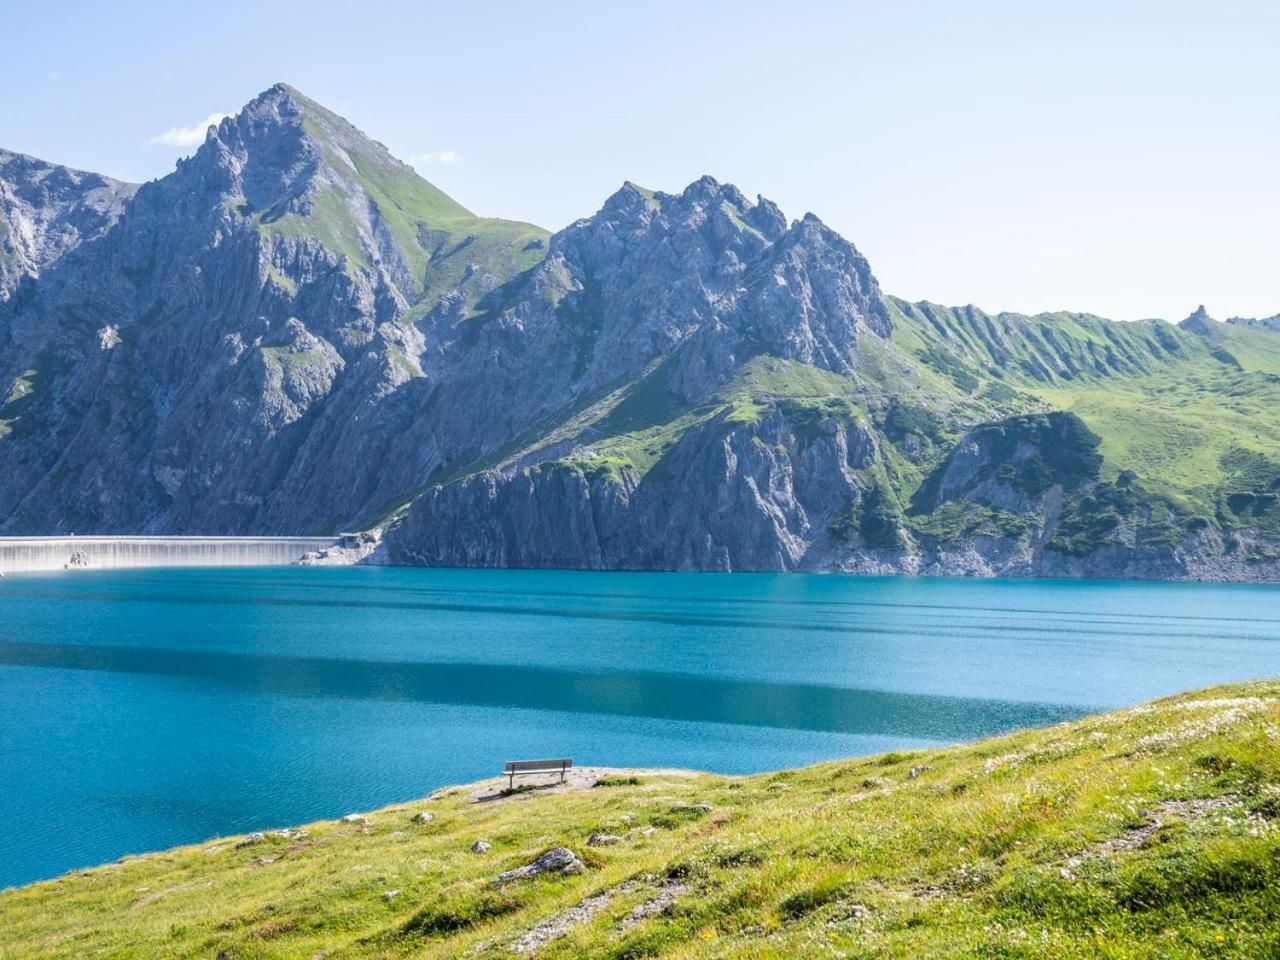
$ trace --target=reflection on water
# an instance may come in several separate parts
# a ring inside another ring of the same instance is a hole
[[[1020,726],[1043,725],[1078,716],[1083,710],[1072,706],[864,690],[816,685],[736,681],[650,671],[587,672],[513,665],[342,660],[127,647],[92,647],[70,644],[0,644],[0,664],[163,675],[196,679],[272,696],[326,696],[370,700],[412,700],[436,703],[534,709],[823,731],[947,739],[981,737]]]

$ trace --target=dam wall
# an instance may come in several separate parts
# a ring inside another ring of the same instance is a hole
[[[76,536],[72,537],[0,537],[0,573],[45,571],[68,569],[104,569],[138,567],[287,565],[300,559],[305,554],[330,548],[339,543],[338,537],[295,537]]]

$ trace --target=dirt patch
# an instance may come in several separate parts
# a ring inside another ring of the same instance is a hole
[[[1216,797],[1162,802],[1144,811],[1145,822],[1118,835],[1095,844],[1067,859],[1067,866],[1064,870],[1064,877],[1069,877],[1070,870],[1078,866],[1085,860],[1092,857],[1106,857],[1140,848],[1148,842],[1153,835],[1170,822],[1181,821],[1192,823],[1205,820],[1217,812],[1240,807],[1240,798],[1232,793]],[[1255,815],[1242,813],[1242,819],[1264,822]]]
[[[677,879],[670,879],[662,884],[657,895],[633,908],[622,920],[620,926],[620,934],[625,932],[649,919],[666,913],[676,901],[693,889],[690,885]]]
[[[471,786],[473,802],[482,803],[518,799],[523,796],[593,789],[599,781],[620,778],[666,777],[693,778],[704,775],[700,771],[672,768],[651,768],[583,766],[570,769],[562,783],[558,772],[546,775],[517,777],[514,789],[508,789],[508,779],[504,776],[479,781]]]
[[[575,905],[552,916],[534,926],[512,945],[513,952],[520,954],[530,954],[565,935],[572,929],[589,920],[601,911],[616,897],[630,893],[637,885],[636,881],[628,881],[620,885],[584,899]]]

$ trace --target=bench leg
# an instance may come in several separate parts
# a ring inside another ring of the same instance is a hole
[[[509,790],[513,789],[514,773],[509,776]]]

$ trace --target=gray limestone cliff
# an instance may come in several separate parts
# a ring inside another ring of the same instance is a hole
[[[114,226],[137,187],[96,174],[47,163],[32,157],[0,149],[0,302],[9,299],[24,278],[35,279],[70,250],[100,237]]]
[[[811,213],[790,221],[775,204],[705,176],[675,194],[624,184],[596,213],[559,231],[474,215],[333,112],[281,83],[208,131],[204,144],[167,176],[139,187],[0,151],[0,533],[324,534],[377,528],[364,562],[645,569],[906,572],[978,575],[1265,579],[1280,577],[1280,460],[1271,453],[1268,413],[1280,399],[1280,326],[1272,320],[1215,322],[1201,309],[1182,323],[1118,324],[1085,314],[999,315],[885,297],[865,256]],[[1216,410],[1218,430],[1197,432],[1180,418],[1198,404]],[[1125,418],[1132,407],[1149,414],[1150,428],[1137,434]],[[1183,449],[1198,457],[1196,470],[1179,467]]]

